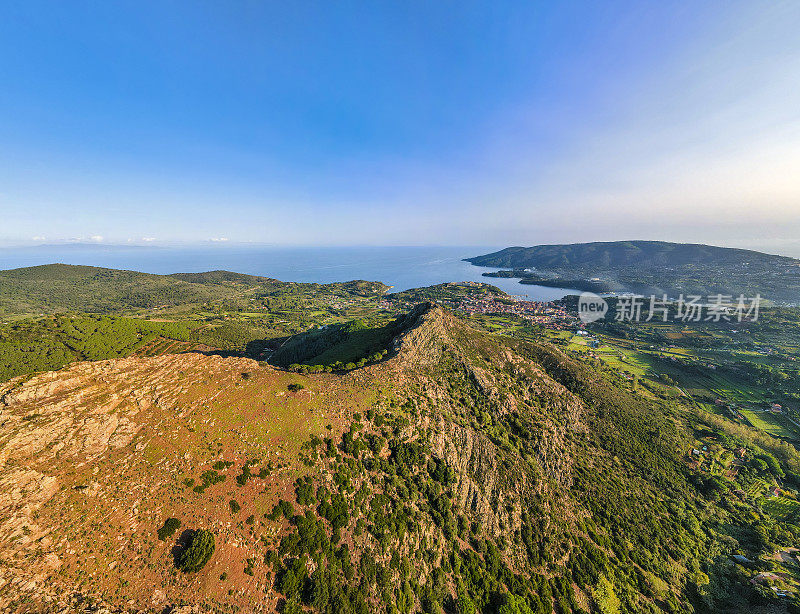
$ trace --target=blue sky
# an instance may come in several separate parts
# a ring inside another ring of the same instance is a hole
[[[194,242],[216,240],[281,244],[521,244],[638,238],[697,241],[778,249],[800,237],[800,3],[792,2],[372,2],[5,2],[0,11],[0,241]]]

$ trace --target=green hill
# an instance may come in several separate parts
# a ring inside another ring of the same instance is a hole
[[[701,244],[687,244],[656,241],[620,241],[616,242],[599,242],[553,245],[541,245],[530,247],[510,247],[493,253],[465,259],[473,264],[480,266],[519,268],[534,268],[546,270],[607,269],[632,266],[653,267],[669,267],[695,265],[734,267],[800,266],[800,260],[743,249],[719,247]]]
[[[202,302],[232,296],[236,293],[232,288],[213,283],[198,283],[177,277],[95,267],[53,264],[40,266],[0,271],[0,310],[7,313],[52,313],[60,311],[75,311],[105,313]]]
[[[96,267],[59,264],[39,266],[0,271],[0,314],[46,314],[70,311],[94,313],[115,313],[146,310],[161,307],[187,307],[208,302],[242,299],[247,293],[269,296],[284,293],[297,296],[303,293],[322,291],[363,296],[382,294],[388,287],[379,282],[357,281],[333,284],[302,284],[225,271],[160,275]]]
[[[326,327],[299,334],[291,338],[275,352],[271,358],[270,363],[287,367],[293,366],[297,369],[301,365],[317,365],[333,369],[342,368],[346,365],[361,362],[360,367],[368,360],[376,361],[391,339],[392,323],[382,326],[369,326],[361,320],[354,320],[350,322]]]
[[[415,324],[420,315],[430,308],[431,303],[422,303],[406,314],[402,314],[395,319],[369,323],[362,320],[354,320],[344,323],[311,330],[294,336],[287,340],[269,359],[272,364],[303,371],[338,370],[355,368],[381,360],[392,350],[391,344],[394,339]]]
[[[617,241],[523,247],[511,247],[492,253],[465,259],[476,266],[509,268],[513,271],[485,274],[491,276],[520,277],[524,283],[573,287],[583,290],[631,291],[640,293],[695,294],[703,296],[711,294],[754,295],[759,292],[763,297],[782,302],[800,302],[800,260],[748,250],[697,244],[686,244],[655,241]]]

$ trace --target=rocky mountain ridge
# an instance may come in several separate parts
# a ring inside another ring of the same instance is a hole
[[[0,606],[11,612],[85,611],[89,603],[112,611],[161,612],[187,603],[199,611],[369,612],[394,603],[401,612],[500,612],[523,603],[532,612],[614,611],[607,604],[624,603],[630,611],[658,611],[667,602],[674,611],[689,611],[700,597],[684,588],[696,572],[679,554],[686,545],[712,553],[721,546],[687,528],[705,515],[683,474],[678,456],[680,434],[663,406],[634,394],[600,366],[580,363],[554,347],[480,333],[436,305],[415,308],[384,361],[345,373],[305,375],[283,371],[247,359],[187,354],[75,364],[61,371],[12,380],[0,387],[0,564]],[[202,570],[185,574],[174,569],[181,536],[159,537],[169,517],[187,530],[211,530],[217,547]]]

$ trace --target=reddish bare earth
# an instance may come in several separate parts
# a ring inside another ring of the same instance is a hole
[[[227,603],[272,611],[275,605],[268,590],[268,571],[262,564],[252,575],[244,574],[247,557],[261,557],[283,526],[264,517],[280,496],[288,496],[295,478],[308,470],[298,459],[299,446],[312,434],[340,436],[348,414],[369,402],[371,391],[350,377],[321,375],[311,379],[262,366],[251,360],[189,353],[76,364],[62,371],[9,381],[0,387],[0,606],[4,610],[24,595],[36,595],[31,611],[50,606],[57,611],[73,593],[83,591],[110,603],[158,609],[181,602]],[[210,528],[215,532],[217,548],[212,561],[200,573],[187,576],[175,570],[171,549],[183,529]],[[197,492],[202,473],[220,459],[233,464],[217,472],[226,479]],[[155,533],[167,517],[180,518],[182,525],[175,537],[161,542]],[[241,487],[235,479],[249,460],[253,476]],[[294,393],[286,388],[291,382],[301,382],[306,388]],[[231,499],[242,507],[236,514],[231,512]]]

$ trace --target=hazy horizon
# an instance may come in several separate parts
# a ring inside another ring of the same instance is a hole
[[[301,250],[384,249],[423,249],[448,248],[465,250],[465,255],[476,256],[501,250],[507,247],[530,247],[536,245],[557,244],[548,242],[537,244],[488,244],[482,245],[430,243],[386,244],[353,243],[345,244],[298,244],[256,242],[214,241],[210,240],[190,241],[111,242],[103,240],[66,240],[50,242],[28,241],[0,243],[0,269],[13,267],[4,267],[3,254],[39,249],[56,253],[60,250],[73,248],[77,250],[84,249],[97,252],[132,249],[145,251],[194,250],[208,250],[220,252],[243,250],[271,250],[282,251]],[[800,239],[772,242],[753,242],[707,243],[690,241],[677,243],[699,243],[721,247],[747,249],[769,254],[793,257],[800,259]],[[624,238],[618,241],[661,241],[661,239]],[[579,243],[590,243],[595,241],[566,241],[562,244]]]

